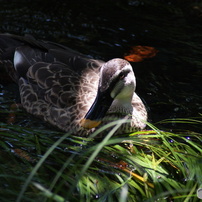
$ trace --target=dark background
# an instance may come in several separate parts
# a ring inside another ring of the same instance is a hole
[[[107,60],[115,57],[119,57],[123,58],[130,48],[132,46],[138,45],[155,47],[159,51],[155,57],[138,63],[131,63],[134,69],[137,79],[137,93],[145,102],[148,108],[150,121],[154,123],[161,120],[166,119],[199,117],[202,112],[202,36],[202,1],[186,0],[171,0],[173,1],[153,0],[138,1],[132,0],[109,0],[95,1],[85,0],[78,1],[74,0],[66,1],[33,1],[27,0],[9,1],[0,1],[0,33],[11,33],[21,35],[30,34],[39,39],[48,40],[65,44],[71,48],[98,59]],[[1,87],[1,92],[7,90],[5,83]],[[0,94],[2,101],[5,93]],[[169,125],[170,130],[174,127]],[[5,102],[1,101],[1,105]]]

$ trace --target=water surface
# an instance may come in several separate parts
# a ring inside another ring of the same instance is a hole
[[[202,112],[202,64],[201,60],[202,44],[202,12],[200,1],[134,1],[130,0],[126,1],[79,1],[79,3],[72,1],[65,2],[63,1],[22,1],[1,1],[0,15],[0,32],[4,33],[6,32],[21,35],[30,34],[37,38],[62,43],[72,48],[95,58],[106,60],[116,57],[123,57],[125,53],[129,50],[131,46],[140,45],[144,45],[154,47],[159,51],[155,57],[138,63],[132,63],[137,79],[137,92],[147,105],[149,112],[150,121],[154,123],[161,120],[166,119],[195,117],[199,117]],[[0,94],[3,106],[7,98],[2,92],[7,92],[7,85],[2,85]]]

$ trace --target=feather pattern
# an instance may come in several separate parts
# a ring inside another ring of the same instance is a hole
[[[18,83],[19,87],[22,106],[30,113],[41,118],[64,131],[68,131],[77,135],[87,135],[93,132],[96,128],[87,128],[81,124],[82,120],[94,119],[101,122],[98,128],[112,120],[123,119],[131,120],[129,123],[124,123],[117,132],[118,134],[131,132],[143,129],[147,118],[147,112],[145,107],[141,100],[134,91],[136,83],[134,74],[132,68],[128,62],[122,59],[114,59],[107,62],[92,59],[82,54],[72,50],[62,45],[43,41],[39,41],[30,36],[20,37],[20,36],[4,34],[0,36],[0,56],[1,64],[4,68],[13,70],[11,77]],[[99,113],[93,111],[97,109],[102,111]],[[92,117],[90,113],[95,113]]]

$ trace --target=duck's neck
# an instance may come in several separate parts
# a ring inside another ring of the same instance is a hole
[[[115,99],[112,104],[109,110],[109,111],[113,113],[114,112],[122,113],[128,115],[128,114],[132,114],[133,109],[130,101],[129,103],[128,100],[123,100]]]

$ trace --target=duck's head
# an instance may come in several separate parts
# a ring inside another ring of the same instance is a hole
[[[119,103],[119,107],[124,106],[131,106],[131,102],[133,94],[135,90],[136,84],[135,76],[132,67],[129,62],[123,59],[116,58],[109,61],[103,64],[100,71],[100,76],[98,88],[97,95],[94,102],[87,113],[84,118],[81,122],[82,127],[90,129],[97,127],[105,116],[108,110],[115,99]]]

